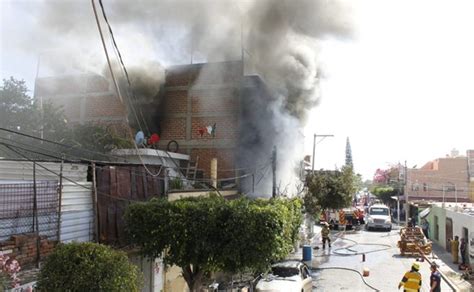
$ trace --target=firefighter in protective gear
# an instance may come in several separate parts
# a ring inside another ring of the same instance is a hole
[[[419,292],[422,285],[421,274],[420,275],[419,270],[420,266],[419,265],[416,261],[412,266],[410,271],[406,272],[398,286],[398,290],[399,289],[403,286],[404,287],[404,291],[409,292]]]
[[[325,221],[322,229],[321,232],[323,247],[324,250],[325,248],[326,240],[328,243],[329,247],[331,247],[331,241],[329,237],[330,231],[329,226],[330,225],[326,222]]]

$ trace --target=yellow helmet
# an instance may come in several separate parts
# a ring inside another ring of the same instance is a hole
[[[413,262],[412,269],[413,269],[417,271],[419,271],[420,267],[419,263],[415,262],[414,264]]]

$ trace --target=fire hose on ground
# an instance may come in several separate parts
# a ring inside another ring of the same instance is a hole
[[[364,278],[362,274],[358,270],[350,268],[340,267],[326,267],[322,268],[314,268],[311,270],[316,272],[322,270],[344,270],[354,272],[358,274],[361,278],[364,284],[368,287],[375,291],[381,291],[381,290],[376,288],[368,283],[367,282]]]

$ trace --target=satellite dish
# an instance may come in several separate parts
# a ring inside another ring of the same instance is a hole
[[[145,139],[144,134],[142,131],[140,131],[136,134],[135,138],[135,142],[138,146],[142,145]]]

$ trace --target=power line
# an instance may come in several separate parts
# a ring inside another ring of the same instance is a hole
[[[58,173],[48,168],[41,164],[36,162],[29,158],[25,155],[18,151],[12,148],[12,146],[1,143],[2,144],[9,149],[14,152],[26,159],[26,160],[34,163],[45,170],[58,176],[61,176]],[[144,201],[123,198],[112,196],[109,194],[103,192],[97,191],[97,194],[111,198],[116,200],[120,200],[130,202],[142,202]],[[93,188],[90,188],[71,179],[63,175],[62,174],[62,178],[76,185],[94,192]],[[218,194],[222,196],[217,188],[213,187],[211,183],[206,183],[206,185],[217,192],[218,192]],[[241,176],[241,178],[246,177],[251,175],[253,174],[247,174],[243,176]],[[159,178],[154,178],[157,179],[163,179],[165,178],[157,177]],[[219,180],[222,181],[224,180]],[[119,184],[118,182],[117,185]]]
[[[128,72],[124,64],[123,59],[117,44],[111,27],[109,22],[103,5],[102,0],[99,0],[99,2],[103,16],[109,30],[114,49],[114,50],[118,56],[119,61],[124,72],[128,85],[128,90],[129,88],[128,94],[136,100],[136,98],[134,95],[129,76]],[[141,130],[141,126],[132,101],[130,103],[136,119],[139,124]],[[150,131],[142,113],[140,108],[138,108],[148,133],[150,133]]]
[[[226,178],[219,179],[216,181],[220,182],[231,181],[248,177],[253,175],[262,170],[266,168],[265,172],[256,184],[258,185],[268,171],[270,164],[268,163],[259,167],[254,167],[255,172],[251,172],[238,176]],[[0,142],[0,145],[3,145],[10,150],[18,154],[19,153],[11,148],[17,148],[22,150],[28,152],[34,153],[53,158],[57,159],[59,161],[63,160],[63,158],[58,156],[52,155],[47,154],[8,143]],[[212,179],[197,179],[191,180],[197,182],[208,183],[212,181]],[[74,162],[83,162],[85,161],[91,163],[93,162],[98,163],[109,163],[107,162],[103,162],[92,160],[85,159],[81,161],[71,161]],[[186,179],[186,177],[176,176],[167,176],[168,178],[173,179]],[[140,177],[147,177],[140,172],[133,171],[134,174]],[[160,169],[160,173],[162,168],[168,168],[175,169],[172,167],[164,167],[161,164]],[[164,180],[167,178],[161,177],[156,177],[156,179],[160,180]],[[106,169],[106,167],[96,166],[98,168]],[[25,158],[28,159],[25,155],[20,155]],[[43,148],[37,147],[43,150]]]
[[[34,163],[45,170],[49,172],[58,176],[60,176],[60,174],[46,167],[41,164],[34,161],[30,159],[23,154],[14,149],[10,148],[10,146],[5,146],[7,147],[12,151],[23,157],[27,160]],[[113,199],[126,201],[131,202],[144,202],[138,200],[128,199],[117,197],[112,196],[109,194],[97,191],[98,194],[113,198]],[[89,190],[93,191],[93,189],[88,187],[73,180],[63,175],[62,178],[76,185]]]
[[[111,76],[113,80],[116,87],[117,92],[120,98],[121,98],[120,90],[119,89],[112,68],[103,36],[95,5],[94,0],[91,0],[96,20],[100,35],[103,46],[105,52],[108,65],[111,72]],[[145,164],[136,144],[133,140],[133,134],[128,124],[127,123],[126,128],[128,131],[133,142],[133,144],[136,150],[137,150],[137,154],[143,166],[148,173],[153,176],[159,176],[161,172],[161,167],[159,173],[154,173],[149,170]],[[139,122],[140,130],[142,130],[139,121],[140,120],[136,117],[138,124]],[[132,109],[133,108],[133,104],[131,104]],[[102,8],[102,4],[100,1],[101,6]],[[129,102],[131,103],[130,99]],[[160,159],[162,159],[161,156]]]
[[[110,154],[107,154],[95,151],[89,150],[85,148],[76,148],[76,146],[73,146],[62,143],[57,142],[42,138],[26,134],[16,131],[1,127],[0,126],[0,131],[3,131],[11,133],[29,138],[49,143],[69,149],[79,151],[87,152],[93,154],[97,154],[106,157],[120,159],[124,160],[124,162],[127,162],[126,158],[123,157]]]
[[[107,61],[111,75],[117,94],[121,102],[123,103],[123,100],[119,89],[118,84],[115,78],[110,61],[107,49],[106,48],[106,47],[103,35],[100,25],[99,19],[98,18],[96,9],[95,5],[94,0],[91,0],[94,13],[99,32],[100,36],[103,46]]]

